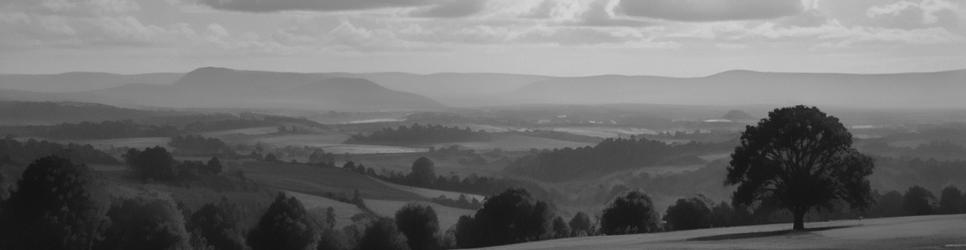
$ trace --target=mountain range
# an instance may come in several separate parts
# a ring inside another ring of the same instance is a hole
[[[170,73],[123,75],[103,73],[69,73],[53,75],[0,75],[0,100],[44,100],[93,102],[124,106],[149,106],[179,108],[283,108],[317,110],[367,111],[380,110],[435,110],[446,106],[459,107],[536,104],[601,104],[634,103],[701,105],[780,105],[801,104],[869,108],[951,108],[966,107],[966,70],[916,73],[870,74],[816,73],[784,73],[735,70],[703,77],[674,77],[607,75],[579,77],[557,77],[533,75],[485,73],[444,73],[427,75],[403,73],[298,73],[236,70],[224,68],[205,67],[184,74]]]

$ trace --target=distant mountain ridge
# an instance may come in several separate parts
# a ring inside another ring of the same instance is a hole
[[[574,77],[556,77],[536,75],[487,73],[449,73],[427,74],[392,73],[297,73],[239,70],[206,66],[187,73],[169,73],[130,75],[99,73],[69,73],[54,75],[0,75],[0,90],[0,100],[46,100],[96,102],[122,106],[203,107],[246,107],[345,110],[374,110],[395,109],[412,110],[435,109],[443,106],[468,107],[530,104],[606,104],[639,103],[683,105],[784,105],[797,104],[895,108],[966,108],[966,70],[914,73],[868,74],[828,73],[788,73],[733,70],[702,77],[680,77],[605,75]],[[120,84],[137,80],[143,84]],[[80,79],[81,84],[70,81],[73,77]],[[93,81],[100,78],[108,79],[101,83]],[[44,83],[37,83],[37,79],[49,79]]]
[[[108,88],[68,93],[25,93],[31,101],[43,100],[92,102],[123,106],[147,106],[177,108],[251,108],[255,109],[272,108],[318,110],[364,111],[389,110],[422,110],[442,108],[444,106],[433,100],[416,94],[391,90],[365,79],[338,77],[331,77],[324,74],[316,74],[258,71],[249,71],[210,67],[195,69],[183,75],[171,83],[162,85],[132,84]],[[17,100],[14,96],[0,95],[0,97]]]
[[[703,77],[686,78],[643,76],[618,76],[614,75],[582,77],[552,78],[527,85],[511,94],[514,99],[520,102],[563,104],[648,103],[702,105],[744,105],[763,104],[782,105],[802,103],[812,105],[828,105],[858,107],[919,108],[943,108],[966,107],[966,70],[917,73],[871,74],[812,73],[777,73],[736,70]]]
[[[165,84],[169,84],[175,81],[183,75],[183,73],[153,73],[126,75],[96,72],[68,72],[66,73],[45,75],[39,74],[0,74],[0,89],[11,89],[40,92],[71,92],[116,87],[131,84],[148,84],[152,85]]]

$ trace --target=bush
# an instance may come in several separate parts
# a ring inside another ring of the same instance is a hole
[[[657,231],[657,214],[654,209],[653,204],[649,196],[638,191],[631,191],[625,195],[614,200],[603,212],[601,220],[601,232],[609,235],[624,234],[645,233]]]
[[[439,228],[437,215],[432,207],[427,205],[409,204],[396,212],[395,217],[396,226],[406,237],[409,248],[415,250],[430,250],[439,248],[437,236]]]
[[[26,168],[17,184],[17,189],[11,193],[10,198],[2,203],[0,214],[0,249],[89,249],[96,239],[97,228],[105,222],[102,213],[102,203],[96,200],[98,196],[93,181],[91,170],[83,164],[74,164],[70,160],[54,156],[37,159]]]
[[[966,201],[961,190],[953,186],[949,186],[944,188],[941,194],[939,205],[939,212],[946,214],[952,214],[963,213],[966,208],[963,207]]]
[[[707,206],[703,200],[699,198],[693,198],[689,199],[680,199],[676,201],[676,203],[668,208],[665,214],[665,219],[667,226],[670,230],[685,230],[703,228],[709,228],[712,224],[711,219],[712,211]]]
[[[317,236],[316,230],[308,219],[306,211],[302,204],[295,197],[287,197],[282,193],[279,194],[259,221],[256,227],[249,233],[247,241],[248,245],[254,250],[303,250],[313,245]]]
[[[189,238],[184,226],[184,219],[178,209],[169,201],[158,200],[128,199],[113,205],[107,214],[111,221],[111,225],[104,234],[104,239],[96,244],[95,249],[156,249],[160,250],[169,249],[182,249],[187,247]]]

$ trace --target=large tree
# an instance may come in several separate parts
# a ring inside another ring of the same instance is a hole
[[[0,249],[90,249],[98,237],[97,233],[106,222],[102,212],[105,202],[99,199],[103,197],[94,181],[94,173],[84,164],[76,164],[67,159],[55,156],[50,156],[36,160],[27,167],[10,197],[0,205]]]
[[[615,199],[607,208],[603,210],[601,220],[601,232],[610,235],[646,233],[657,231],[658,215],[654,208],[654,204],[649,196],[639,191],[631,191],[624,195]]]
[[[313,246],[316,240],[316,229],[311,222],[303,205],[295,197],[288,197],[283,193],[279,193],[275,200],[261,218],[256,226],[248,235],[247,242],[253,250],[266,250],[270,249],[277,250],[287,249],[294,250],[301,250]]]
[[[854,208],[864,209],[871,203],[870,186],[867,178],[872,172],[874,164],[872,159],[856,151],[852,146],[852,136],[838,118],[828,115],[817,108],[801,106],[780,108],[771,112],[755,126],[748,126],[740,138],[740,144],[733,152],[725,184],[738,186],[732,197],[735,203],[763,207],[776,207],[789,209],[794,216],[794,230],[804,230],[804,214],[814,208],[830,209],[836,199],[844,201]]]

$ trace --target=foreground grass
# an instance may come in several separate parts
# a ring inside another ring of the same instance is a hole
[[[789,232],[790,224],[777,224],[645,234],[616,236],[605,236],[563,239],[495,247],[489,249],[950,249],[966,243],[966,215],[939,215],[929,216],[904,217],[807,223],[806,227],[813,229],[806,232]]]

